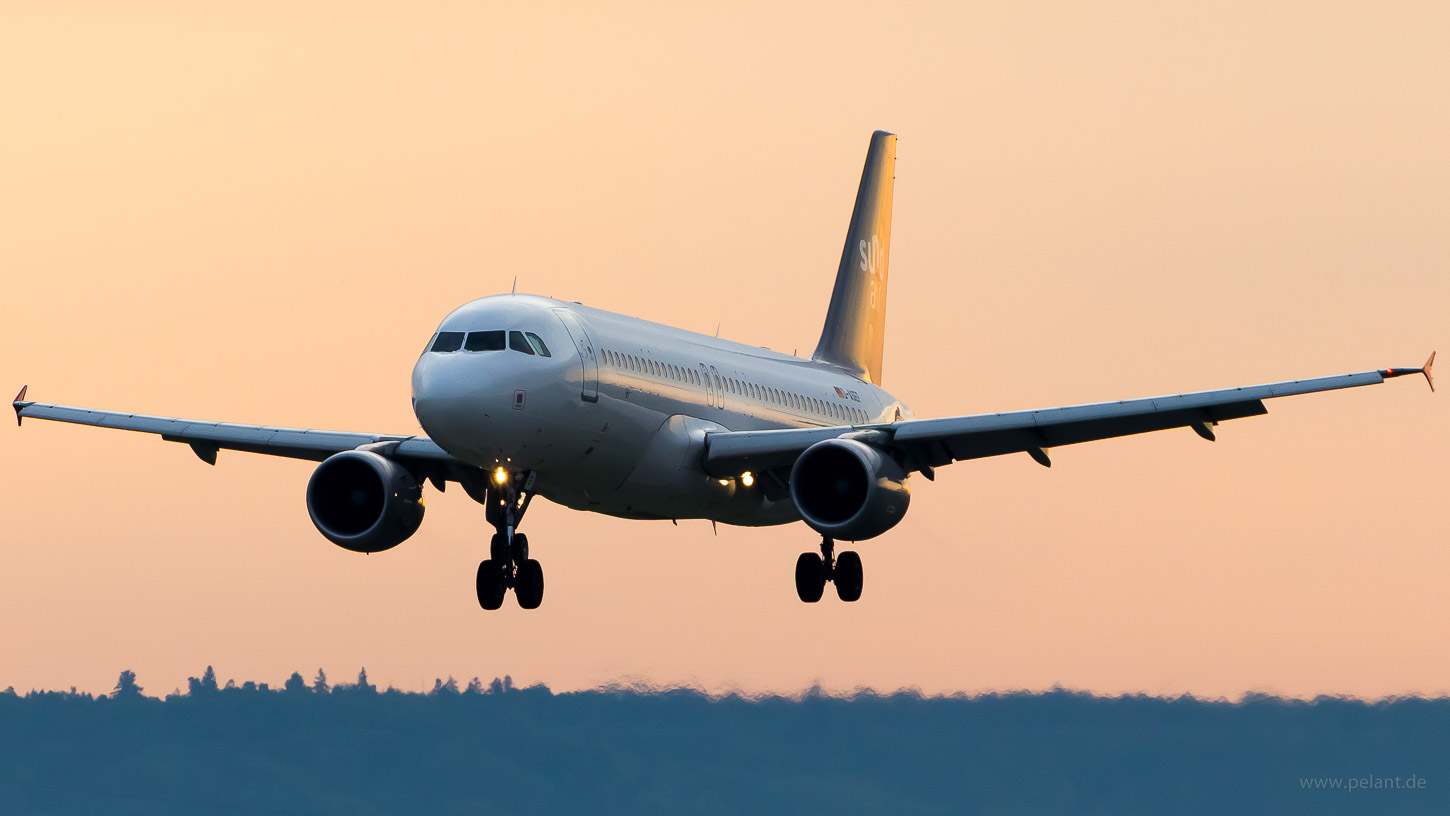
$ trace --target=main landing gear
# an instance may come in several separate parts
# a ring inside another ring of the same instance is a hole
[[[845,551],[834,557],[834,539],[823,536],[820,553],[802,553],[797,560],[795,574],[796,589],[800,600],[812,604],[821,600],[826,582],[834,582],[838,596],[844,602],[854,602],[861,597],[863,582],[862,561],[855,551]]]
[[[495,530],[490,542],[490,557],[479,564],[476,580],[477,599],[484,610],[500,609],[507,590],[511,587],[521,608],[534,609],[540,606],[544,590],[543,572],[539,561],[530,558],[527,537],[516,530],[532,498],[533,474],[512,473],[500,468],[495,473],[488,490],[486,517]]]

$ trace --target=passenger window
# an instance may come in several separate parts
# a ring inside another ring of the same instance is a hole
[[[492,331],[470,332],[464,348],[469,351],[494,351],[503,350],[505,346],[505,331]]]
[[[464,332],[439,332],[429,351],[438,352],[452,352],[458,350],[462,345],[464,338]]]
[[[552,356],[543,340],[536,334],[532,332],[527,332],[526,336],[531,346],[538,355],[546,358]]]
[[[533,356],[535,352],[530,345],[521,331],[515,330],[509,332],[509,345],[512,350],[524,353]]]

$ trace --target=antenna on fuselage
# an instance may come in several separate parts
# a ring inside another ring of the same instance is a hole
[[[516,294],[517,276],[515,274],[513,281],[510,294],[512,295]]]
[[[715,334],[715,338],[718,338],[720,333],[721,323],[717,322],[717,328]]]

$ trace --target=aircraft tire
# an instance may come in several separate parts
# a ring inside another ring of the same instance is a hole
[[[511,556],[509,549],[507,537],[505,533],[500,532],[492,535],[490,542],[490,559],[496,564],[505,564],[509,563]]]
[[[544,591],[544,582],[541,564],[537,560],[529,559],[520,564],[516,573],[515,594],[520,607],[524,609],[535,609],[540,606]]]
[[[807,552],[800,555],[797,561],[795,571],[795,580],[798,596],[802,602],[813,603],[820,601],[824,590],[825,578],[824,561],[819,554]]]
[[[482,561],[479,566],[476,578],[476,589],[479,605],[486,610],[497,610],[502,606],[505,590],[503,575],[500,567],[492,559]]]
[[[836,558],[834,581],[839,599],[845,602],[853,602],[858,600],[861,596],[863,584],[863,571],[861,559],[856,551],[844,551]]]

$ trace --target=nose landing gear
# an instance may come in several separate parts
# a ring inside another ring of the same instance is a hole
[[[844,551],[838,557],[834,556],[834,539],[823,536],[820,553],[802,553],[797,560],[795,572],[796,589],[800,600],[807,603],[814,603],[821,600],[826,582],[835,582],[838,597],[844,602],[855,602],[861,597],[863,582],[863,573],[861,559],[855,551]]]
[[[532,498],[533,473],[510,473],[501,468],[487,490],[486,517],[495,530],[490,541],[490,557],[479,564],[476,579],[476,591],[479,604],[485,610],[500,609],[507,590],[512,587],[521,609],[535,609],[541,605],[544,589],[543,572],[539,562],[530,558],[527,536],[516,531]]]

